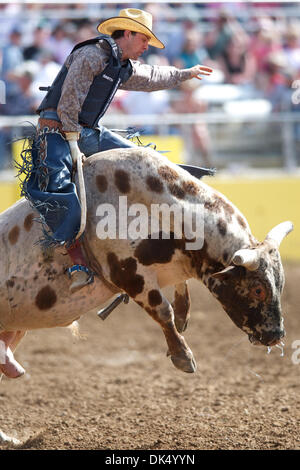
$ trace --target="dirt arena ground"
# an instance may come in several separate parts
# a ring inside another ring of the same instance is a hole
[[[285,265],[286,283],[283,299],[286,333],[284,357],[276,346],[269,355],[266,348],[252,346],[244,333],[238,330],[206,289],[194,280],[190,284],[192,303],[192,315],[185,337],[193,351],[198,367],[196,374],[185,374],[177,370],[166,356],[166,345],[160,327],[132,302],[115,310],[104,323],[93,312],[81,318],[80,323],[85,339],[74,339],[68,329],[58,329],[29,332],[17,351],[17,357],[27,370],[27,375],[15,381],[4,379],[0,385],[0,429],[22,440],[21,449],[192,449],[300,449],[300,404],[299,400],[300,368],[300,354],[292,346],[293,342],[300,339],[300,265]]]

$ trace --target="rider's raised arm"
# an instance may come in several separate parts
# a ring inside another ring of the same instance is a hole
[[[169,89],[177,87],[180,83],[193,78],[200,78],[200,75],[210,75],[212,69],[208,67],[199,65],[195,67],[187,69],[179,69],[173,66],[158,66],[141,63],[137,61],[131,61],[133,69],[133,72],[130,78],[119,87],[126,90],[142,91],[146,91],[150,92],[165,89]]]
[[[182,70],[172,66],[159,66],[140,63],[139,61],[131,61],[133,69],[133,72],[130,78],[119,87],[123,89],[138,91],[157,91],[157,90],[173,88],[177,86],[182,82],[190,78],[190,73],[188,69]]]

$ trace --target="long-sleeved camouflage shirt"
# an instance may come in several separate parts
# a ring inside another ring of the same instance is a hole
[[[110,48],[106,41],[103,40],[95,45],[87,45],[73,52],[66,60],[65,64],[68,69],[68,73],[65,79],[62,89],[61,97],[57,108],[57,112],[61,121],[65,132],[81,132],[81,127],[78,121],[78,116],[89,89],[96,75],[100,74],[108,64],[110,52]],[[131,61],[133,72],[130,78],[119,87],[126,90],[143,91],[149,92],[164,89],[174,88],[182,82],[191,78],[190,71],[186,69],[181,70],[175,67],[169,66],[152,66],[147,64],[143,64],[138,61]],[[122,53],[119,48],[120,58]]]

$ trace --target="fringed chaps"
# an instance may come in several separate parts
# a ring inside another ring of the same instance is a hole
[[[53,120],[40,118],[39,123],[35,137],[31,141],[29,147],[21,152],[22,162],[19,166],[19,175],[23,175],[23,180],[21,184],[21,193],[40,214],[44,235],[40,242],[44,247],[62,245],[71,245],[74,241],[80,227],[81,210],[76,188],[72,181],[72,159],[68,142],[64,138],[61,122]]]

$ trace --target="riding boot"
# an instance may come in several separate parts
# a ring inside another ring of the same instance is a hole
[[[68,253],[71,259],[74,264],[71,268],[68,269],[69,276],[73,279],[70,287],[70,292],[73,293],[79,290],[83,287],[93,282],[93,275],[87,266],[87,262],[86,260],[79,241],[77,239],[67,250]]]

